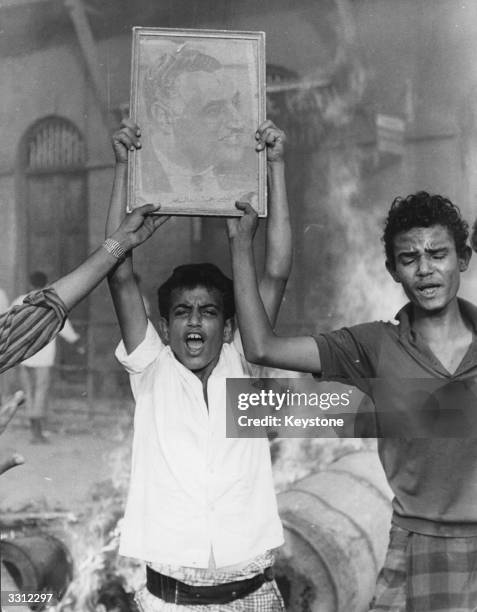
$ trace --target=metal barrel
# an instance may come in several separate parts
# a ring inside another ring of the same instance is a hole
[[[49,534],[42,533],[34,535],[17,537],[11,540],[2,540],[0,546],[0,554],[2,562],[20,591],[34,592],[39,591],[54,593],[55,597],[60,600],[72,578],[72,570],[73,566],[71,557],[65,545],[59,539]],[[38,606],[31,609],[42,610],[43,606]]]
[[[367,612],[374,592],[376,577],[383,564],[389,537],[392,495],[376,453],[372,451],[358,451],[349,454],[332,463],[328,468],[296,482],[287,490],[278,495],[279,510],[285,533],[285,544],[279,552],[276,567],[277,581],[285,601],[288,612]]]

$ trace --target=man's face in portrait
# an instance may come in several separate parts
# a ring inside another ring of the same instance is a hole
[[[247,141],[245,122],[243,118],[242,97],[238,87],[222,68],[212,72],[201,71],[185,72],[179,75],[174,83],[173,110],[169,115],[168,130],[171,136],[173,148],[169,151],[174,157],[173,162],[199,173],[210,166],[231,165],[238,163],[242,158]]]
[[[406,295],[413,305],[421,310],[429,313],[442,311],[456,297],[460,282],[460,273],[466,269],[470,258],[470,250],[465,256],[458,256],[453,237],[447,228],[441,225],[436,225],[429,227],[417,227],[397,234],[394,238],[394,269],[388,268],[395,281],[401,284]]]

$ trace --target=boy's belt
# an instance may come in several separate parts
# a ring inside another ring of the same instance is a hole
[[[274,579],[272,567],[266,568],[263,572],[251,578],[210,586],[196,586],[185,583],[155,571],[147,565],[146,570],[147,581],[146,585],[149,592],[167,602],[183,605],[202,605],[225,604],[243,598],[257,590],[266,582]]]

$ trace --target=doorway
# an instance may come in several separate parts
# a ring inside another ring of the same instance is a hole
[[[37,121],[27,132],[23,140],[22,155],[23,201],[26,239],[24,259],[26,279],[34,271],[43,271],[51,282],[69,272],[86,258],[88,246],[88,214],[84,141],[80,132],[72,122],[62,117],[50,116]],[[80,344],[83,350],[79,352],[76,344],[72,345],[60,340],[57,346],[56,368],[59,373],[56,381],[84,385],[86,378],[88,303],[84,299],[70,314],[69,318],[75,329],[81,336]]]

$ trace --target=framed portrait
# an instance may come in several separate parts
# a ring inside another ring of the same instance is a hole
[[[235,201],[249,201],[261,217],[266,216],[266,152],[255,152],[255,131],[265,117],[265,34],[260,32],[170,29],[135,27],[133,31],[131,99],[131,116],[141,128],[142,149],[130,154],[128,204],[129,210],[146,203],[161,203],[161,213],[177,215],[200,215],[235,216],[243,214],[235,208]]]

